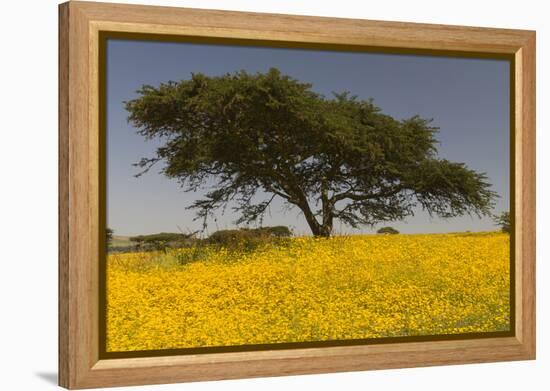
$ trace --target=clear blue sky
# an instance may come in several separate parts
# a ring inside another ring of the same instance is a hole
[[[184,208],[205,193],[184,193],[175,180],[169,180],[158,173],[158,168],[139,178],[133,177],[139,170],[131,165],[142,157],[153,156],[158,143],[144,140],[128,122],[123,102],[135,98],[137,89],[144,84],[157,85],[165,81],[188,79],[193,71],[213,76],[243,70],[250,72],[265,72],[272,66],[301,81],[311,83],[314,90],[328,97],[333,92],[347,90],[363,99],[372,98],[385,113],[401,119],[416,115],[434,119],[433,125],[439,127],[439,155],[452,161],[463,162],[473,169],[487,173],[494,190],[500,195],[495,211],[509,210],[509,61],[498,60],[306,50],[117,40],[109,40],[107,47],[107,222],[117,235],[130,235],[160,232],[178,232],[178,225],[183,231],[199,229],[202,222],[193,221],[194,213]],[[445,220],[431,217],[419,209],[414,217],[390,224],[404,233],[494,230],[492,219],[465,216]],[[297,210],[284,211],[282,202],[274,203],[263,225],[288,225],[298,234],[309,234],[309,228]],[[225,213],[209,223],[209,232],[233,227],[234,216],[228,207]],[[379,227],[354,230],[336,222],[336,233],[373,233]]]

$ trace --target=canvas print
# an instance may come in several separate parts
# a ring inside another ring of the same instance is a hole
[[[105,64],[106,226],[104,327],[106,352],[143,352],[208,348],[302,346],[314,343],[370,343],[387,341],[501,335],[512,331],[511,247],[513,243],[511,209],[510,61],[497,59],[218,44],[107,39]]]

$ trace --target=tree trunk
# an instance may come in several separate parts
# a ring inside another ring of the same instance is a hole
[[[309,207],[310,206],[306,203],[302,203],[298,205],[298,206],[304,214],[304,216],[314,236],[321,236],[321,226],[317,220]]]
[[[333,226],[333,203],[329,196],[328,192],[329,192],[328,182],[325,177],[323,177],[321,187],[322,214],[322,224],[320,227],[320,236],[326,237],[330,237],[332,232]]]
[[[308,224],[314,236],[319,237],[330,237],[332,232],[333,224],[333,206],[331,201],[328,196],[328,186],[326,180],[323,180],[322,187],[322,193],[321,197],[322,205],[322,223],[319,222],[310,208],[307,198],[304,193],[300,188],[296,187],[295,190],[296,197],[299,201],[295,204],[301,209]]]
[[[314,236],[326,237],[330,237],[332,232],[332,226],[330,225],[322,225],[320,228],[319,234]]]
[[[332,232],[333,224],[333,219],[331,213],[323,217],[323,224],[320,224],[316,218],[307,204],[300,204],[299,207],[302,211],[309,226],[313,235],[317,237],[330,237]]]

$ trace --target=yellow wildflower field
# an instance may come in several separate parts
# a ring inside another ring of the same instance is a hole
[[[290,239],[286,244],[265,244],[253,250],[238,250],[215,247],[201,247],[200,257],[192,262],[182,262],[194,249],[179,249],[162,252],[118,253],[109,254],[107,261],[107,351],[126,351],[316,341],[503,331],[510,329],[509,292],[510,288],[509,235],[499,232],[446,234],[337,236],[330,238],[299,237]]]

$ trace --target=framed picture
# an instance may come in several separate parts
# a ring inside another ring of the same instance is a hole
[[[60,4],[60,106],[59,382],[68,389],[530,359],[535,359],[535,32],[528,31],[79,2]]]

